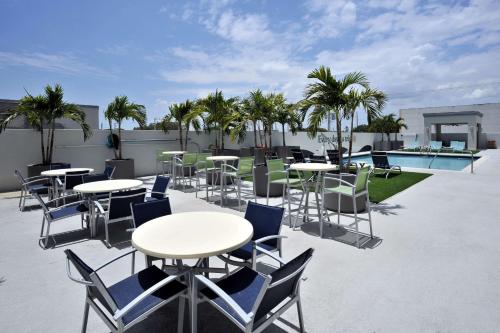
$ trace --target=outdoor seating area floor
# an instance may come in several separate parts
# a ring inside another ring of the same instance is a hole
[[[497,169],[500,161],[500,152],[492,151],[473,175],[465,172],[439,172],[381,203],[373,206],[374,239],[361,249],[356,248],[353,234],[335,226],[325,227],[324,239],[318,237],[318,223],[310,222],[295,230],[283,225],[282,234],[289,237],[283,241],[284,257],[290,259],[309,247],[315,248],[314,256],[305,272],[301,292],[306,332],[496,332],[500,326],[500,243],[493,238],[500,230],[498,201],[500,180]],[[103,242],[103,229],[99,230],[97,238],[89,240],[86,232],[80,230],[79,217],[53,224],[52,232],[67,234],[55,236],[56,244],[45,251],[37,244],[42,216],[40,208],[19,212],[16,197],[8,196],[0,199],[0,326],[1,332],[78,332],[81,327],[84,303],[84,288],[67,279],[63,249],[70,248],[90,264],[97,266],[129,248],[126,222],[111,226],[113,248],[107,249]],[[198,211],[223,211],[243,216],[243,212],[219,206],[178,190],[168,190],[173,212]],[[175,301],[133,328],[130,332],[176,332],[177,306]],[[239,332],[222,315],[208,306],[199,305],[199,332]],[[130,273],[130,260],[125,258],[102,272],[108,285]],[[278,321],[264,332],[294,332],[298,323],[295,307],[283,315],[284,321]],[[108,332],[107,328],[94,312],[90,311],[88,332]],[[368,224],[361,221],[361,231],[368,232]],[[222,265],[218,260],[210,260],[211,265]],[[139,253],[138,266],[145,265]],[[152,185],[152,178],[146,177],[148,186]],[[277,204],[282,199],[274,198],[271,202]],[[261,197],[258,202],[266,203]],[[259,266],[265,270],[265,263]]]

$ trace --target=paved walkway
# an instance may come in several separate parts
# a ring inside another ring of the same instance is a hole
[[[500,151],[486,151],[486,159],[477,165],[475,174],[463,172],[440,172],[375,207],[374,217],[374,231],[378,239],[362,250],[338,240],[353,241],[353,236],[335,227],[326,228],[326,239],[317,238],[317,224],[311,223],[296,231],[283,226],[283,234],[290,237],[284,241],[285,257],[290,258],[309,247],[315,247],[315,255],[307,271],[302,290],[305,321],[308,332],[498,332],[500,325],[500,247],[497,237],[500,232],[500,178],[499,173]],[[100,239],[88,241],[82,232],[72,232],[58,239],[62,246],[43,251],[36,243],[41,221],[40,209],[19,213],[16,199],[0,199],[0,327],[2,332],[77,332],[80,328],[84,296],[84,289],[66,278],[63,250],[70,247],[90,263],[97,265],[124,250],[126,243],[107,250]],[[135,328],[133,332],[175,332],[175,304]],[[174,212],[206,210],[236,211],[216,206],[194,198],[194,194],[171,191],[171,199]],[[206,307],[201,307],[200,332],[238,332],[222,316]],[[294,330],[289,324],[297,324],[296,313],[291,308],[284,317],[288,323],[277,323],[266,332],[289,332]],[[109,283],[128,273],[130,261],[126,261],[105,272],[105,280]],[[91,312],[88,332],[107,332],[106,328],[96,315]],[[54,232],[79,229],[79,220],[54,225]],[[114,231],[123,233],[123,228],[117,225]],[[362,230],[369,231],[365,224]]]

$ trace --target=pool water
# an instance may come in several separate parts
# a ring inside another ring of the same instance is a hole
[[[394,154],[388,153],[388,160],[391,165],[398,165],[402,167],[419,168],[428,169],[431,161],[434,155],[426,155]],[[437,156],[432,163],[431,169],[456,170],[461,170],[470,165],[471,160],[470,156],[459,157],[451,156]],[[370,154],[367,155],[357,156],[351,158],[353,162],[373,164],[373,162]],[[476,161],[479,158],[475,158]]]

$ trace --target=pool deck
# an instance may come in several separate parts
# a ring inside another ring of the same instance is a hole
[[[284,242],[284,256],[290,258],[309,247],[315,247],[315,254],[305,274],[307,278],[301,286],[305,323],[307,332],[498,332],[500,325],[500,245],[496,238],[500,231],[500,150],[487,150],[472,175],[467,172],[432,170],[433,176],[375,206],[373,215],[375,239],[362,249],[353,247],[353,235],[335,227],[326,228],[326,238],[319,239],[317,223],[308,223],[296,232],[284,225],[281,233],[289,237]],[[63,249],[70,248],[94,266],[126,250],[129,243],[121,243],[108,250],[103,243],[101,229],[98,239],[88,240],[85,233],[74,231],[58,238],[59,246],[44,251],[36,244],[42,215],[39,209],[23,212],[18,212],[16,195],[4,194],[0,202],[0,331],[7,332],[79,332],[83,310],[84,288],[66,278]],[[233,209],[220,207],[195,198],[194,194],[170,191],[171,203],[174,212],[211,210],[242,214]],[[134,328],[129,332],[175,332],[175,304],[162,310]],[[218,313],[205,306],[200,306],[200,332],[238,332]],[[286,322],[278,322],[264,332],[293,332],[298,320],[293,307],[284,316]],[[116,263],[116,269],[104,272],[105,282],[112,282],[128,273],[130,261]],[[108,332],[107,328],[91,310],[88,332]],[[79,220],[75,220],[53,225],[54,233],[79,229]],[[113,230],[124,235],[123,228],[118,224]],[[361,230],[368,231],[367,224]]]

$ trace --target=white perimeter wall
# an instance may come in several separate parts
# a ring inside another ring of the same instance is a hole
[[[0,191],[6,191],[18,189],[19,185],[14,175],[14,170],[19,169],[23,175],[27,174],[26,165],[31,164],[41,163],[40,136],[38,132],[28,129],[8,129],[0,135]],[[106,146],[106,139],[109,132],[105,130],[94,130],[91,138],[84,143],[81,130],[63,129],[65,130],[56,130],[53,162],[66,162],[71,163],[73,167],[89,167],[101,172],[104,168],[104,160],[114,157],[113,150]],[[146,130],[148,131],[123,131],[123,158],[134,158],[136,176],[150,175],[155,173],[157,148],[166,150],[179,149],[179,141],[165,141],[178,139],[178,131],[167,132]],[[318,142],[318,138],[310,139],[306,133],[299,133],[295,136],[290,133],[286,133],[286,144],[300,147],[320,154],[324,146]],[[373,145],[374,139],[380,140],[380,134],[374,133],[354,133],[353,151],[357,151],[364,145]],[[207,149],[209,145],[214,143],[214,136],[203,133],[197,136],[193,131],[190,135],[191,141],[188,150],[197,151],[196,142],[203,149]],[[253,133],[249,131],[244,142],[240,144],[230,142],[229,138],[225,138],[225,148],[234,149],[253,146]],[[273,146],[282,146],[282,133],[275,131],[273,135]],[[330,139],[334,133],[321,133]],[[344,142],[344,147],[348,147],[348,142]],[[332,149],[327,143],[326,149]],[[347,132],[342,135],[347,137]]]

